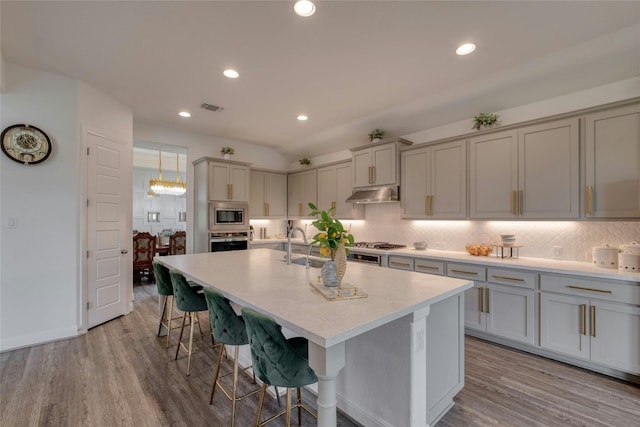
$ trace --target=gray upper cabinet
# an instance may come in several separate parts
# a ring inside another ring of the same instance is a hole
[[[586,160],[585,213],[587,217],[602,218],[640,218],[640,105],[636,105],[620,108],[586,116],[586,143],[585,154]]]
[[[465,218],[467,214],[467,177],[466,154],[466,142],[462,140],[405,151],[401,153],[401,174],[402,178],[401,197],[404,218],[427,219],[458,219]]]
[[[257,219],[261,218],[270,219],[282,219],[286,218],[287,212],[287,175],[283,173],[279,173],[251,170],[250,175],[250,194],[249,215],[251,219]]]
[[[385,186],[390,186],[399,185],[399,145],[410,145],[412,142],[399,138],[395,138],[390,140],[368,146],[355,148],[351,149],[352,153],[353,171],[353,189],[366,187]]]
[[[535,219],[565,219],[578,218],[580,213],[579,200],[579,120],[575,119],[561,120],[513,130],[484,135],[470,140],[470,218],[514,219],[518,218]]]
[[[223,161],[208,161],[209,175],[209,200],[226,201],[238,201],[249,202],[249,167],[246,163]]]
[[[310,211],[308,204],[310,202],[317,204],[317,170],[313,169],[302,172],[293,173],[288,175],[288,183],[287,187],[288,201],[288,205],[287,214],[288,218],[296,219],[313,218],[308,215]]]
[[[345,200],[352,195],[352,188],[350,184],[352,177],[352,161],[346,162],[319,168],[317,170],[317,207],[322,210],[326,210],[330,208],[335,208],[335,217],[341,219],[362,219],[364,216],[364,206],[352,203],[346,203]]]

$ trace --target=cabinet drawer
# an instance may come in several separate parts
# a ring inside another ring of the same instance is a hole
[[[389,258],[388,263],[390,268],[400,269],[413,271],[414,267],[414,259],[405,257],[395,256],[391,255]]]
[[[487,271],[487,280],[488,282],[534,289],[536,284],[536,273],[530,273],[505,269],[489,268]]]
[[[486,281],[486,268],[479,266],[462,264],[451,263],[447,265],[447,275],[451,277],[473,280],[482,281]]]
[[[417,272],[439,275],[444,275],[444,263],[435,261],[419,259],[414,259],[414,270]]]
[[[589,298],[612,301],[636,305],[640,305],[640,285],[636,282],[622,282],[616,283],[586,279],[578,277],[570,276],[540,275],[540,287],[541,291],[546,291],[555,292]]]

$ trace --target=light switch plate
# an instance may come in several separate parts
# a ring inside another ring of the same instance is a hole
[[[18,227],[18,218],[16,217],[8,217],[7,220],[6,228],[11,229],[17,229]]]

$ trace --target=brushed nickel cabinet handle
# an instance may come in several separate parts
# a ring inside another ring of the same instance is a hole
[[[516,192],[514,189],[511,193],[511,213],[514,215],[516,215]]]
[[[373,166],[371,167],[372,173],[372,179],[371,183],[374,184],[375,184],[376,180],[376,175],[375,166]]]
[[[580,335],[586,335],[586,304],[581,304],[579,307],[579,313],[580,321],[579,319],[580,325]]]
[[[525,280],[521,278],[515,278],[504,276],[496,275],[492,275],[493,278],[498,279],[509,280],[513,281],[524,282]]]
[[[583,287],[570,285],[567,285],[567,288],[578,290],[582,290],[586,291],[597,292],[601,293],[612,294],[612,291],[610,290],[605,290],[590,288]]]
[[[591,335],[592,337],[596,337],[596,306],[592,305],[591,306],[590,308],[591,312],[591,317],[590,315],[591,321]]]
[[[453,272],[463,274],[474,275],[478,275],[478,273],[476,272],[471,272],[462,270],[452,269],[451,272]]]
[[[398,266],[406,267],[410,267],[410,264],[408,263],[404,263],[393,261],[391,261],[390,264]]]
[[[479,294],[479,309],[481,313],[484,313],[484,288],[478,288]]]
[[[369,175],[369,179],[368,180],[369,184],[373,184],[372,169],[374,167],[370,166],[369,165],[368,171]]]
[[[439,270],[439,268],[437,267],[422,265],[416,264],[416,266],[414,267],[419,268],[433,270]]]
[[[520,190],[518,196],[519,213],[522,217],[523,213],[523,190]]]

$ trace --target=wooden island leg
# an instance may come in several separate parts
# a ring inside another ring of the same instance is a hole
[[[318,393],[317,397],[318,427],[335,427],[337,422],[336,405],[337,407],[336,386],[336,379],[339,373],[345,367],[345,343],[343,342],[327,348],[322,347],[310,341],[309,342],[309,365],[315,372],[318,378]]]

